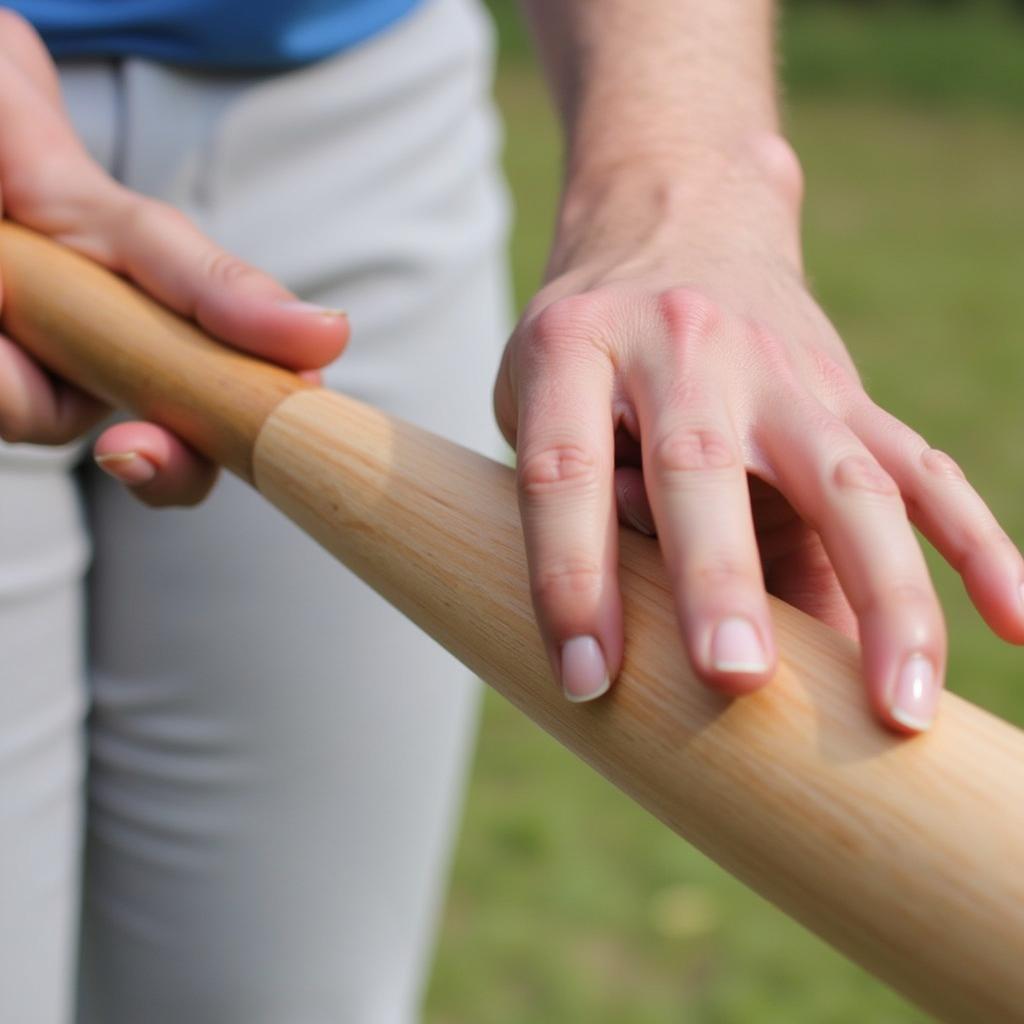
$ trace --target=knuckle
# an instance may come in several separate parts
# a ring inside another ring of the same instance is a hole
[[[215,283],[218,287],[230,289],[255,278],[258,274],[254,269],[229,253],[219,249],[215,248],[206,257],[204,269],[204,276]]]
[[[603,323],[605,315],[605,303],[597,293],[587,292],[558,299],[546,306],[532,318],[528,335],[531,346],[542,351],[561,350],[565,345],[573,346],[598,342],[605,334]]]
[[[704,340],[710,338],[721,321],[722,311],[714,301],[702,292],[688,287],[675,287],[663,291],[657,298],[657,312],[674,342],[686,344],[696,340]]]
[[[832,480],[837,489],[844,492],[864,492],[890,496],[899,495],[899,489],[895,481],[878,463],[874,458],[863,454],[850,454],[842,457],[835,464],[832,470]]]
[[[595,488],[599,480],[599,463],[594,453],[578,445],[564,444],[524,454],[519,460],[517,470],[520,491],[527,500],[544,498],[554,492],[588,490]]]
[[[569,558],[541,567],[533,574],[532,587],[533,596],[542,604],[548,604],[567,597],[577,598],[598,595],[602,587],[602,575],[601,568],[593,562],[584,558],[573,559]]]
[[[653,471],[661,476],[672,476],[694,472],[732,468],[738,463],[737,454],[734,446],[723,432],[713,427],[695,426],[677,430],[657,440],[652,448]]]
[[[926,447],[920,454],[920,463],[927,474],[941,480],[956,481],[961,481],[965,479],[965,475],[959,465],[950,455],[943,451],[932,447]]]
[[[846,423],[834,415],[817,401],[805,402],[801,401],[803,406],[799,410],[802,429],[800,443],[805,444],[810,452],[821,462],[830,466],[841,460],[844,454],[863,454],[863,446],[858,438]]]
[[[845,407],[863,390],[859,378],[852,368],[842,363],[820,348],[814,348],[811,353],[816,385],[823,401],[831,408]]]
[[[895,451],[901,463],[911,465],[915,462],[922,464],[925,452],[931,447],[923,436],[862,392],[860,400],[864,409],[857,408],[858,418],[869,424],[882,440]]]

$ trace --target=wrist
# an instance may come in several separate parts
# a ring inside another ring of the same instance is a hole
[[[677,246],[679,237],[710,242],[717,236],[732,239],[739,236],[798,247],[804,176],[797,156],[788,142],[777,133],[766,132],[745,137],[728,149],[714,148],[687,151],[634,152],[614,158],[574,159],[569,165],[557,223],[553,264],[564,263],[569,253],[575,256],[592,243],[605,247],[637,244],[656,245],[660,237]]]

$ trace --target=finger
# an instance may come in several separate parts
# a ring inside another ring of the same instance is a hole
[[[526,356],[529,365],[519,387],[517,481],[534,605],[540,629],[556,677],[568,699],[577,702],[601,697],[617,674],[622,658],[622,613],[617,578],[617,534],[612,486],[613,471],[611,406],[612,368],[602,354],[575,351],[563,339],[546,337],[537,351]]]
[[[867,398],[846,414],[846,421],[897,483],[907,505],[910,518],[946,560],[961,575],[971,599],[993,631],[1010,642],[1024,643],[1024,558],[953,459],[945,453],[930,447],[921,436]]]
[[[56,108],[62,108],[62,100],[59,80],[55,66],[37,32],[25,18],[10,9],[4,8],[0,10],[0,54],[14,64]]]
[[[707,683],[732,694],[748,693],[769,681],[776,665],[776,654],[751,511],[744,464],[728,412],[713,396],[717,389],[695,369],[682,368],[677,375],[645,371],[639,375],[633,394],[640,420],[646,488],[673,592],[686,649],[695,671]]]
[[[151,295],[227,342],[293,369],[316,369],[340,356],[348,338],[348,322],[344,312],[304,303],[265,274],[235,258],[208,239],[179,212],[166,204],[140,197],[112,181],[85,152],[64,115],[10,60],[0,60],[0,175],[7,212],[13,219],[59,239],[107,266],[130,277]]]
[[[345,311],[302,302],[266,274],[232,256],[204,236],[182,213],[163,203],[130,196],[111,225],[114,264],[156,298],[188,318],[194,319],[210,333],[240,348],[294,369],[314,369],[327,365],[340,355],[350,335]]]
[[[776,487],[758,475],[749,473],[748,482],[752,512],[756,526],[757,540],[768,592],[851,638],[858,639],[857,620],[843,592],[819,536],[801,520],[791,505]],[[768,468],[759,460],[761,470]]]
[[[854,640],[859,639],[857,620],[839,582],[819,536],[800,521],[795,521],[794,528],[800,535],[788,546],[785,554],[766,565],[765,576],[768,592]]]
[[[656,535],[656,526],[646,493],[642,470],[632,467],[620,467],[615,470],[614,484],[617,509],[620,522],[631,527],[641,533],[652,537]]]
[[[170,433],[152,424],[140,422],[126,422],[114,425],[102,434],[94,447],[94,458],[99,467],[130,490],[138,499],[151,506],[194,505],[202,501],[212,488],[217,476],[217,467],[199,456]]]
[[[8,57],[0,58],[0,123],[4,124],[0,137],[0,181],[3,187],[4,214],[26,225],[68,241],[83,241],[83,222],[95,215],[115,193],[114,183],[89,156],[77,138],[54,91],[54,84],[40,75],[30,48],[21,52],[16,61]],[[102,255],[102,247],[94,245],[91,255]]]
[[[12,341],[0,335],[0,437],[9,443],[28,443],[58,445],[70,442],[102,419],[109,411],[104,404],[81,391],[50,376]]]
[[[941,611],[921,549],[912,530],[898,488],[850,428],[813,400],[799,400],[788,394],[772,405],[762,432],[764,450],[779,481],[780,488],[802,519],[821,536],[826,552],[858,621],[868,695],[877,714],[889,725],[907,732],[928,729],[934,717],[945,669],[946,635]]]
[[[505,347],[495,380],[492,395],[492,405],[495,421],[504,439],[513,450],[517,447],[517,382],[513,381],[512,370],[515,360],[513,359],[515,335]]]

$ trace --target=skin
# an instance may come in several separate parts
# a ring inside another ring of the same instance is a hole
[[[799,226],[802,186],[799,162],[779,132],[774,86],[772,5],[766,0],[561,0],[524,0],[563,117],[567,155],[564,194],[545,285],[528,306],[507,347],[493,395],[499,424],[518,453],[519,492],[537,617],[557,681],[574,701],[604,693],[622,666],[623,636],[617,573],[617,519],[657,535],[671,576],[684,646],[697,674],[714,688],[741,695],[769,683],[777,658],[765,594],[771,592],[863,642],[867,696],[882,722],[908,732],[928,727],[944,673],[946,638],[941,612],[910,522],[914,522],[961,574],[978,609],[999,636],[1024,643],[1021,556],[952,460],[871,401],[841,340],[810,294],[803,279]],[[132,280],[224,341],[309,374],[339,356],[349,336],[344,316],[300,305],[273,280],[222,251],[171,208],[129,192],[106,175],[84,152],[63,112],[55,68],[29,25],[0,10],[0,207],[4,215],[59,239]],[[96,401],[41,371],[11,339],[0,338],[0,438],[58,445],[83,434],[107,413]],[[148,504],[192,504],[204,498],[216,472],[173,436],[150,423],[123,423],[104,431],[96,445],[97,462]],[[896,684],[907,663],[912,693]]]
[[[518,454],[518,484],[536,613],[556,678],[572,700],[600,697],[620,669],[624,647],[617,570],[617,520],[658,536],[670,576],[685,649],[699,678],[728,694],[745,694],[768,684],[778,661],[765,592],[771,592],[861,642],[868,700],[882,722],[902,732],[925,730],[934,716],[947,658],[943,616],[911,523],[915,524],[962,576],[974,603],[993,630],[1009,642],[1024,643],[1021,555],[953,461],[869,399],[841,339],[809,292],[803,274],[799,225],[803,186],[799,160],[779,132],[773,64],[774,5],[766,0],[669,0],[640,4],[619,0],[523,0],[561,113],[565,133],[566,171],[560,215],[544,285],[526,309],[506,349],[494,393],[497,420]]]
[[[225,342],[307,374],[337,358],[348,340],[348,323],[342,314],[306,306],[266,275],[229,255],[200,233],[176,209],[125,190],[94,163],[76,137],[64,111],[55,67],[34,30],[15,13],[0,11],[0,213],[63,242],[129,278],[165,304],[194,319]],[[102,420],[109,410],[89,396],[44,372],[11,339],[0,336],[0,437],[9,442],[60,444],[73,440]],[[121,423],[106,430],[95,445],[98,462],[150,505],[195,504],[210,492],[217,470],[165,430],[148,423]]]

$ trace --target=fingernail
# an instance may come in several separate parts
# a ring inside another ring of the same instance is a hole
[[[712,638],[711,651],[712,666],[716,671],[735,673],[763,673],[769,669],[767,657],[757,630],[751,621],[741,617],[727,617],[719,623]]]
[[[895,720],[908,728],[918,731],[927,730],[933,722],[937,708],[939,695],[935,677],[935,670],[930,660],[922,654],[913,654],[904,662],[894,688],[889,711]]]
[[[295,300],[288,300],[280,304],[282,308],[288,309],[294,311],[306,313],[330,320],[347,317],[347,313],[343,309],[324,307],[316,304]]]
[[[610,681],[604,656],[600,646],[596,639],[590,636],[581,636],[570,639],[563,645],[561,655],[562,683],[564,693],[567,699],[575,703],[581,703],[595,699],[603,695],[610,688]]]
[[[95,456],[95,462],[101,469],[120,482],[129,486],[139,486],[150,482],[156,475],[156,466],[148,459],[135,452],[114,453]]]

